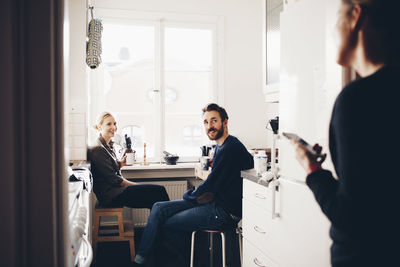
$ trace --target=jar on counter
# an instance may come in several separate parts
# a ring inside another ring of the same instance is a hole
[[[268,157],[266,154],[267,153],[263,150],[261,150],[257,152],[254,157],[254,167],[258,176],[259,176],[263,175],[261,174],[267,171]]]

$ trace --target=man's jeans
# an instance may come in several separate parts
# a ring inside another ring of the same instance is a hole
[[[204,204],[199,204],[184,200],[176,200],[172,201],[158,202],[154,204],[148,219],[148,221],[142,235],[140,245],[137,254],[144,257],[147,257],[155,241],[161,230],[163,233],[163,237],[179,246],[177,249],[189,250],[190,246],[185,241],[184,236],[196,230],[220,230],[235,227],[236,223],[232,218],[229,213],[220,207],[215,202],[211,202]]]

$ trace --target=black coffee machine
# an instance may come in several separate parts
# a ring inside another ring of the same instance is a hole
[[[274,119],[270,119],[269,122],[269,123],[274,134],[278,134],[279,126],[279,118],[277,115]],[[268,129],[268,124],[267,127]]]

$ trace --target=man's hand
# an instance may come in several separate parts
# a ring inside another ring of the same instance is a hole
[[[210,192],[205,192],[207,193],[204,193],[196,199],[198,203],[199,204],[203,204],[213,201],[214,197],[214,194]]]

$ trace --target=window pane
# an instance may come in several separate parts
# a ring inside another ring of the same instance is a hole
[[[180,157],[200,155],[200,146],[208,142],[203,129],[201,109],[208,103],[212,101],[214,84],[213,69],[213,31],[208,29],[176,28],[167,28],[165,30],[165,75],[166,95],[165,126],[166,132],[165,139],[167,152],[177,153]]]
[[[127,126],[135,125],[136,130],[131,137],[134,151],[135,149],[137,158],[143,157],[143,143],[147,142],[147,157],[151,158],[155,156],[156,133],[158,133],[158,127],[155,123],[155,108],[153,99],[149,98],[149,91],[152,92],[154,85],[154,26],[149,26],[122,24],[111,24],[105,23],[103,34],[103,54],[104,76],[105,89],[104,90],[104,109],[112,112],[117,115],[118,133],[123,137],[122,129],[131,129]]]
[[[267,84],[279,82],[280,56],[280,14],[283,9],[283,0],[277,0],[275,1],[267,1],[267,34],[266,42],[267,52]]]

